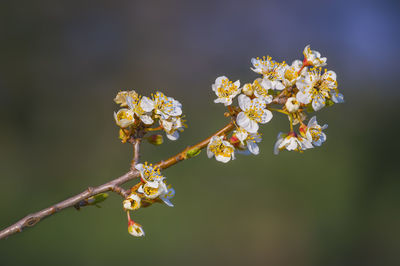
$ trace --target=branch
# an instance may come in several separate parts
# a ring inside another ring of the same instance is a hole
[[[129,195],[129,191],[123,189],[119,186],[140,176],[140,173],[134,169],[115,179],[97,187],[90,187],[81,193],[71,197],[52,206],[37,212],[28,215],[12,225],[0,231],[0,239],[6,238],[9,236],[21,231],[27,227],[32,227],[45,218],[54,214],[62,210],[75,205],[81,201],[97,194],[109,191],[115,192],[125,198]],[[181,152],[165,160],[159,162],[154,166],[161,169],[165,169],[183,160],[188,159],[187,152],[194,149],[200,150],[206,147],[213,136],[218,136],[226,134],[233,130],[235,127],[233,120],[228,124],[211,136],[196,144],[188,147]],[[139,158],[139,152],[140,140],[136,139],[134,143],[134,148],[135,150],[133,162],[137,162]]]
[[[135,138],[132,143],[134,151],[134,154],[131,165],[131,171],[134,171],[135,169],[135,165],[139,162],[140,154],[140,148],[141,138]]]
[[[23,218],[19,221],[1,231],[0,232],[0,239],[5,238],[9,236],[18,232],[22,232],[24,228],[33,226],[43,219],[60,211],[66,208],[71,207],[83,200],[87,198],[103,192],[112,191],[125,196],[126,192],[119,187],[119,185],[123,184],[135,178],[139,177],[139,171],[130,171],[125,174],[109,182],[94,188],[90,187],[81,193],[71,197],[52,206],[35,213],[30,214]]]
[[[187,152],[191,150],[196,149],[200,150],[206,147],[213,136],[218,136],[226,134],[233,130],[235,127],[235,125],[233,121],[229,123],[221,129],[214,134],[200,142],[192,146],[187,147],[186,149],[164,161],[164,160],[161,161],[155,165],[155,169],[157,167],[161,169],[165,169],[183,160],[188,159],[189,159],[187,156]]]

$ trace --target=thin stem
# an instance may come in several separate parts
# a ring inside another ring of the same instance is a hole
[[[304,64],[304,61],[302,66],[299,70],[297,74],[300,75],[301,72],[304,68],[305,67],[308,65]]]
[[[290,124],[290,132],[293,132],[293,115],[291,114],[289,114]]]
[[[231,131],[235,128],[234,122],[233,120],[224,127],[209,137],[198,143],[192,146],[187,147],[186,149],[179,153],[174,156],[173,156],[166,160],[161,161],[155,165],[155,169],[157,167],[161,169],[165,169],[183,160],[188,159],[187,154],[188,151],[193,150],[195,149],[200,150],[206,147],[210,141],[213,136],[218,136],[229,133]]]
[[[133,151],[134,153],[133,158],[131,164],[131,171],[134,171],[135,169],[135,165],[139,162],[140,154],[140,148],[141,138],[136,138],[133,143]]]
[[[268,107],[266,108],[271,111],[275,111],[286,115],[289,115],[289,113],[285,111],[279,109]]]
[[[152,131],[158,131],[163,129],[163,127],[161,126],[154,128],[147,128],[144,130],[149,132]]]
[[[124,198],[125,199],[129,196],[130,192],[129,190],[125,190],[125,189],[117,185],[114,185],[110,190],[118,194]]]

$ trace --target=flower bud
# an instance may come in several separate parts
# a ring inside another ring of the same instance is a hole
[[[129,220],[128,225],[128,232],[132,235],[136,237],[141,237],[145,235],[145,234],[143,230],[141,225],[137,223],[136,224],[133,220]]]
[[[253,95],[253,89],[251,84],[249,83],[248,83],[244,85],[242,89],[242,91],[245,95],[249,96],[249,97]]]
[[[158,134],[154,134],[156,135],[152,135],[148,137],[147,138],[148,142],[154,145],[161,145],[163,142],[163,136]]]
[[[287,99],[285,106],[288,111],[288,112],[292,113],[297,112],[300,106],[300,104],[296,98],[295,97],[291,97]]]
[[[194,149],[191,149],[186,152],[187,158],[192,158],[198,155],[199,153],[200,155],[201,149],[197,148],[192,148]]]
[[[133,111],[129,109],[123,108],[124,109],[120,109],[118,112],[114,112],[114,117],[117,125],[122,128],[126,128],[133,124],[134,124],[135,120]]]

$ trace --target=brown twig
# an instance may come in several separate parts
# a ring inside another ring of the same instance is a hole
[[[140,148],[141,138],[137,138],[133,141],[132,146],[133,144],[134,155],[131,164],[131,170],[134,171],[135,169],[135,165],[139,162],[140,154]]]
[[[117,185],[113,186],[110,190],[118,194],[124,198],[125,199],[129,196],[130,192],[130,190],[126,190],[123,188]]]
[[[81,193],[71,197],[52,206],[35,213],[30,214],[20,220],[14,224],[0,231],[0,239],[5,238],[9,236],[18,232],[22,232],[23,229],[27,227],[31,227],[35,225],[40,221],[49,216],[66,208],[71,207],[83,200],[87,198],[95,195],[101,193],[109,191],[113,191],[121,195],[125,195],[127,192],[118,186],[140,176],[139,171],[130,171],[125,174],[109,182],[104,184],[97,187],[90,187]]]
[[[274,104],[285,104],[288,97],[286,94],[286,90],[283,90],[282,92],[273,99],[271,103]]]
[[[66,208],[71,207],[83,200],[100,193],[111,191],[115,192],[125,198],[129,195],[129,191],[123,189],[119,186],[125,183],[140,176],[140,173],[134,169],[115,179],[97,187],[90,187],[81,193],[71,197],[52,206],[37,212],[28,215],[12,225],[0,231],[0,239],[6,238],[9,236],[21,231],[27,227],[32,227],[45,218],[54,214]],[[183,160],[188,159],[187,152],[194,149],[200,150],[206,147],[212,137],[226,134],[233,130],[235,127],[233,120],[214,134],[200,142],[192,146],[188,147],[181,152],[165,160],[159,162],[154,166],[161,169],[165,169]],[[139,159],[139,149],[140,141],[135,140],[134,144],[135,148],[134,159],[135,164]]]
[[[179,153],[174,156],[173,156],[166,160],[161,161],[154,166],[157,167],[161,169],[165,169],[183,160],[187,159],[187,152],[191,150],[196,149],[200,150],[206,147],[213,136],[218,136],[226,134],[233,130],[235,126],[233,121],[229,123],[221,129],[214,134],[200,142],[192,146],[187,147],[186,149]]]

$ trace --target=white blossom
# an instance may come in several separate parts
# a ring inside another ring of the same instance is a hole
[[[313,145],[317,146],[321,146],[324,141],[325,143],[326,139],[326,134],[322,131],[324,130],[329,126],[326,124],[322,126],[321,126],[317,123],[316,116],[313,116],[309,121],[307,126],[307,130],[306,135],[307,139],[311,141]]]
[[[286,65],[285,63],[278,63],[274,61],[269,56],[261,58],[252,58],[251,61],[254,68],[250,68],[255,72],[263,75],[263,78],[260,84],[263,87],[268,91],[269,89],[276,90],[283,90],[285,87],[281,81],[283,78],[282,74],[284,69]]]
[[[183,122],[181,117],[177,116],[179,117],[171,117],[168,119],[160,119],[160,124],[163,128],[166,133],[168,139],[172,140],[174,141],[178,139],[180,135],[179,132],[183,131],[185,126],[184,122]]]
[[[304,55],[305,60],[304,60],[306,65],[309,65],[317,67],[322,67],[326,65],[327,58],[325,57],[321,57],[321,55],[318,51],[312,50],[310,49],[310,45],[307,45],[304,49],[303,53]]]
[[[118,113],[114,112],[114,118],[116,122],[116,123],[119,127],[124,128],[128,127],[133,124],[134,124],[135,120],[134,116],[134,112],[132,110],[124,108],[123,108],[116,112]]]
[[[253,66],[254,67],[250,69],[257,73],[262,75],[267,74],[273,70],[276,63],[275,60],[274,62],[270,56],[265,57],[265,55],[263,58],[259,58],[259,57],[250,59]]]
[[[135,193],[131,193],[123,202],[123,206],[125,210],[136,210],[140,208],[141,204],[141,198]]]
[[[153,95],[154,110],[155,114],[159,115],[161,119],[167,119],[171,116],[180,116],[182,113],[182,106],[180,102],[171,97],[166,97],[163,93],[158,91]]]
[[[135,165],[135,169],[138,170],[141,176],[141,178],[144,182],[148,182],[161,181],[165,179],[165,177],[161,175],[160,170],[159,168],[155,169],[153,168],[152,164],[147,164],[147,162],[144,163],[146,164],[142,164],[140,163]]]
[[[139,99],[135,100],[132,97],[128,96],[126,97],[127,103],[127,104],[132,111],[137,115],[144,124],[149,125],[153,124],[154,122],[152,118],[151,117],[151,113],[154,108],[154,103],[150,98],[146,97],[145,96]]]
[[[226,163],[232,159],[233,160],[235,159],[234,152],[234,148],[229,142],[224,140],[222,136],[213,136],[210,141],[207,147],[207,152],[208,158],[213,158],[211,157],[215,156],[216,160],[221,162]]]
[[[321,70],[313,69],[309,71],[296,82],[296,85],[299,90],[296,96],[297,100],[301,103],[306,104],[312,102],[312,106],[315,111],[317,111],[324,107],[326,103],[326,99],[332,98],[332,95],[338,95],[337,88],[336,73],[332,71],[327,71],[323,74],[321,74]]]
[[[300,106],[300,104],[296,98],[295,97],[292,97],[288,98],[285,104],[285,106],[288,111],[288,112],[292,113],[297,112]]]
[[[145,234],[141,225],[131,220],[129,220],[128,227],[128,232],[132,235],[136,237],[140,237],[145,236]]]
[[[302,68],[303,64],[303,62],[299,60],[296,60],[292,62],[291,66],[285,65],[282,69],[281,78],[282,76],[282,84],[287,88],[295,85],[297,80],[300,78],[301,74],[303,74],[307,71],[307,67]]]
[[[250,133],[256,133],[259,128],[258,123],[264,124],[269,122],[272,118],[272,114],[269,110],[265,109],[266,105],[264,101],[260,99],[256,98],[252,100],[246,95],[241,94],[238,98],[239,106],[241,108],[242,112],[239,113],[236,119],[237,124],[241,127]]]
[[[298,151],[302,151],[313,147],[311,143],[311,141],[306,138],[304,138],[293,133],[287,134],[279,133],[274,148],[274,154],[278,154],[280,150],[286,149],[289,151],[293,151],[291,150]]]
[[[165,183],[163,181],[157,180],[156,181],[148,182],[147,182],[139,187],[137,191],[138,193],[142,193],[146,198],[150,199],[154,199],[161,195],[166,193],[168,190]]]
[[[254,93],[253,86],[251,83],[246,83],[248,84],[243,85],[242,89],[242,93],[246,95],[247,96],[251,97],[253,94]]]
[[[232,99],[236,96],[241,92],[240,83],[240,81],[238,80],[234,82],[230,81],[229,80],[226,76],[221,76],[216,79],[214,84],[212,84],[212,90],[214,91],[218,98],[213,101],[216,103],[222,103],[226,106],[231,105],[232,103]]]
[[[259,133],[248,133],[245,129],[238,127],[234,132],[234,136],[239,140],[242,147],[246,147],[245,151],[238,150],[238,153],[246,154],[250,153],[254,155],[258,155],[259,153],[259,148],[257,144],[257,143],[261,142],[262,139]]]
[[[139,96],[137,92],[133,90],[130,91],[122,91],[118,92],[118,93],[114,99],[114,101],[116,104],[120,104],[121,107],[125,107],[129,106],[127,104],[126,97],[129,96],[135,100],[139,99]]]

